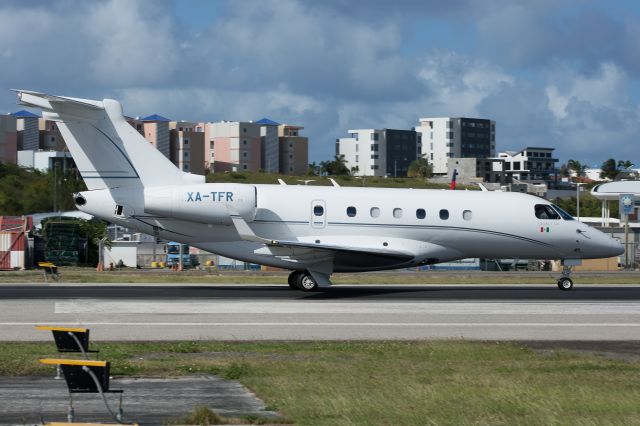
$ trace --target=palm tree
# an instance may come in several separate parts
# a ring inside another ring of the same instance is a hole
[[[584,165],[580,163],[580,162],[572,159],[568,160],[567,165],[568,169],[576,173],[576,177],[583,177],[585,174],[585,172],[588,167],[586,164]]]
[[[308,165],[308,170],[307,174],[311,176],[319,175],[320,173],[320,166],[315,163],[317,162],[312,162],[312,163]]]

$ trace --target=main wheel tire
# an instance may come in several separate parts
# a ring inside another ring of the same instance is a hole
[[[309,292],[317,289],[318,285],[310,274],[306,273],[300,273],[297,278],[297,288],[303,291]]]
[[[293,271],[288,277],[288,284],[291,289],[298,289],[297,280],[298,282],[298,277],[301,272],[299,271]]]
[[[559,289],[560,289],[564,291],[568,291],[572,289],[573,287],[573,282],[570,278],[566,277],[565,277],[558,279],[557,284]]]

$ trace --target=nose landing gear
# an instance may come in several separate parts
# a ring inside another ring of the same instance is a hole
[[[563,264],[562,276],[557,280],[557,285],[560,290],[567,291],[571,290],[573,287],[573,282],[570,277],[572,270],[572,265]]]

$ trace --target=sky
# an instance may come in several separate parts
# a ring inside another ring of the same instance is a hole
[[[347,136],[348,128],[413,128],[421,117],[475,117],[495,120],[497,151],[519,150],[527,146],[554,147],[562,163],[571,158],[596,167],[608,158],[640,162],[640,1],[552,0],[505,1],[497,0],[359,0],[253,0],[231,1],[183,0],[25,1],[3,0],[0,4],[0,113],[18,111],[13,88],[35,90],[57,95],[94,99],[112,98],[122,102],[125,114],[136,117],[157,113],[173,120],[204,121],[269,119],[302,126],[310,141],[310,162],[333,158],[336,138]]]

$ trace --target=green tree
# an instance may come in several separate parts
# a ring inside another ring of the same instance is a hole
[[[601,201],[592,196],[588,193],[581,193],[580,198],[580,213],[581,217],[601,217],[602,207]],[[577,201],[576,197],[571,197],[569,198],[557,198],[553,200],[553,202],[572,215],[576,217],[577,211]],[[618,203],[610,203],[611,213],[612,217],[618,217]]]
[[[316,176],[320,174],[320,167],[316,162],[312,162],[312,163],[308,165],[308,168],[307,175],[312,176]]]
[[[0,215],[20,215],[53,211],[55,205],[58,210],[75,210],[72,194],[86,189],[86,187],[75,171],[68,171],[64,173],[55,173],[51,172],[43,173],[34,169],[22,168],[16,165],[0,163]]]
[[[611,158],[602,163],[601,168],[600,179],[609,179],[613,180],[618,173],[616,160]]]
[[[432,176],[433,171],[433,167],[426,158],[420,157],[412,162],[409,166],[407,174],[409,178],[410,177],[428,178]]]
[[[581,164],[580,162],[576,160],[570,159],[567,163],[567,168],[571,171],[573,171],[576,175],[576,177],[583,177],[588,166],[586,165]]]
[[[346,160],[344,155],[340,154],[341,155],[335,155],[333,161],[324,161],[320,163],[321,167],[327,174],[332,175],[346,176],[349,175],[349,169],[346,165]]]
[[[631,161],[627,160],[619,160],[617,163],[617,168],[620,169],[627,169],[633,167],[634,165]]]

